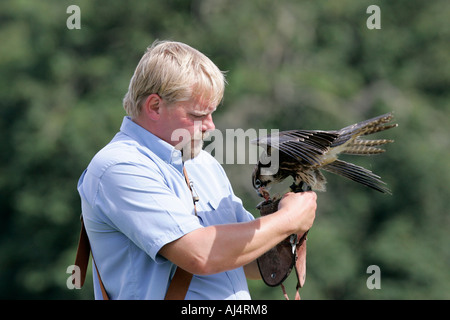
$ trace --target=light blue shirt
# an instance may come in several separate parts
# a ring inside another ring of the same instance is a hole
[[[83,217],[95,260],[107,292],[111,299],[163,299],[176,268],[174,264],[157,253],[165,245],[196,229],[212,225],[250,221],[254,217],[243,208],[241,200],[235,196],[229,181],[221,165],[209,154],[203,151],[194,159],[185,162],[186,171],[200,199],[197,203],[198,218],[195,215],[191,192],[187,186],[183,173],[183,164],[180,151],[125,117],[120,130],[109,144],[96,154],[78,182],[78,189],[81,199]],[[204,276],[194,275],[185,299],[250,299],[243,267],[212,275]],[[94,270],[94,290],[96,299],[102,298],[97,278]]]

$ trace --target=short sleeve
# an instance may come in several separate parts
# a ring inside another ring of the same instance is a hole
[[[127,163],[119,163],[108,168],[100,179],[97,195],[95,199],[95,204],[103,215],[104,220],[115,229],[121,232],[137,246],[146,252],[156,262],[158,252],[164,245],[173,241],[194,230],[202,227],[189,206],[189,193],[184,200],[168,187],[167,183],[155,166],[155,170],[141,164]]]

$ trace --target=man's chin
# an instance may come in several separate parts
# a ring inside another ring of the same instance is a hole
[[[186,161],[194,158],[198,156],[202,150],[203,148],[203,140],[193,140],[192,143],[185,145],[182,149],[182,157],[183,161]]]

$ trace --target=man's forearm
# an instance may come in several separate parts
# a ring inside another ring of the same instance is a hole
[[[289,235],[293,231],[288,227],[289,222],[282,217],[283,212],[280,211],[272,215],[267,216],[248,222],[210,226],[196,230],[165,246],[160,251],[161,254],[182,268],[194,274],[212,274],[229,270],[248,264],[273,247]]]
[[[252,280],[258,280],[262,279],[261,274],[259,270],[258,264],[256,260],[254,260],[248,264],[247,263],[244,267],[244,271],[247,279]]]

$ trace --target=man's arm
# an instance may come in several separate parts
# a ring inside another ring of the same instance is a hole
[[[316,194],[312,192],[296,193],[288,193],[280,202],[278,212],[248,222],[209,226],[195,230],[174,241],[167,244],[160,249],[159,253],[166,258],[187,271],[194,274],[205,275],[217,273],[247,265],[276,245],[292,233],[302,234],[311,228],[315,216],[316,204]]]
[[[260,271],[256,260],[253,260],[253,261],[246,265],[244,265],[244,270],[246,278],[250,280],[260,280],[262,279]]]

